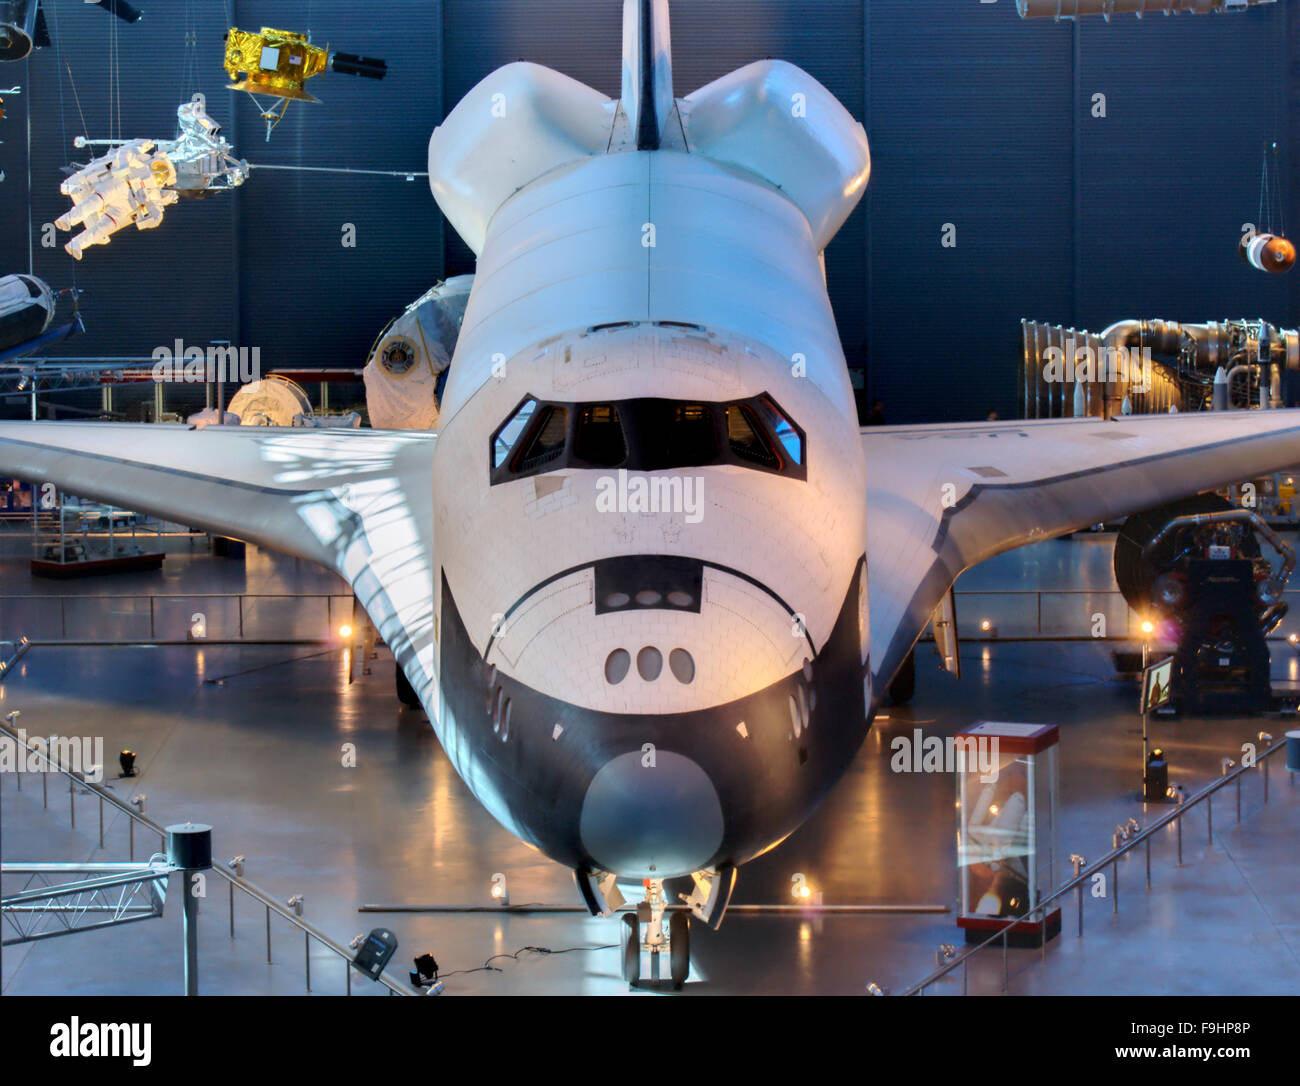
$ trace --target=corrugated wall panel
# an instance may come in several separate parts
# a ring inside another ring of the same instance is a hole
[[[1095,21],[1079,25],[1081,141],[1079,166],[1080,224],[1078,321],[1095,328],[1124,317],[1158,317],[1193,321],[1259,316],[1288,324],[1288,277],[1267,275],[1252,269],[1236,256],[1242,224],[1258,218],[1261,160],[1266,141],[1286,142],[1286,6],[1280,4],[1229,17],[1117,19],[1109,26]],[[1107,118],[1092,118],[1087,110],[1095,93],[1106,94]]]
[[[372,342],[386,322],[443,275],[443,221],[425,180],[255,170],[239,195],[239,274],[243,342],[262,347],[264,366],[361,365]],[[294,103],[268,142],[254,105],[245,94],[235,94],[241,154],[253,162],[374,169],[426,169],[428,138],[441,117],[439,6],[426,0],[390,0],[381,6],[349,0],[314,0],[293,6],[298,13],[288,29],[310,29],[314,41],[345,52],[384,58],[389,75],[382,82],[328,72],[314,79],[309,88],[322,104]],[[242,29],[289,22],[285,5],[275,0],[240,0],[235,10]],[[355,226],[355,248],[342,246],[345,224]]]
[[[1070,41],[1056,26],[1021,23],[1011,4],[918,4],[905,0],[874,0],[871,6],[871,134],[875,158],[871,212],[872,251],[868,395],[884,400],[887,420],[981,419],[992,409],[1007,417],[1014,413],[1021,316],[1065,317],[1071,305],[1072,214],[1071,91]],[[948,222],[956,228],[956,248],[941,247],[942,231]]]

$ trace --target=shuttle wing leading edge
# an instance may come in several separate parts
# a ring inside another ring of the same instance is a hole
[[[1123,418],[1112,423],[1094,419],[868,428],[862,438],[868,473],[867,518],[869,599],[874,688],[879,692],[890,681],[945,594],[962,571],[998,553],[1152,507],[1198,492],[1238,482],[1300,463],[1300,410],[1279,410]]]
[[[253,542],[320,563],[339,572],[352,587],[432,716],[437,710],[433,636],[432,454],[437,435],[429,432],[401,431],[309,430],[212,426],[199,431],[177,426],[103,423],[0,422],[0,476],[19,478],[213,532]]]

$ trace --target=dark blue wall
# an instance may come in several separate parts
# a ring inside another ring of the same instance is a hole
[[[679,95],[755,58],[777,55],[807,68],[868,125],[876,164],[869,196],[827,253],[831,292],[850,364],[867,366],[869,396],[883,398],[890,421],[981,418],[991,409],[1013,414],[1021,316],[1097,328],[1127,316],[1200,320],[1252,315],[1293,327],[1300,318],[1300,276],[1268,277],[1245,268],[1234,252],[1244,222],[1255,220],[1264,141],[1278,138],[1287,162],[1299,151],[1291,103],[1299,89],[1300,0],[1288,0],[1238,16],[1086,20],[1077,25],[1019,21],[1012,1],[923,3],[909,0],[672,0],[676,88]],[[523,57],[558,68],[612,95],[619,89],[619,0],[323,0],[139,0],[147,19],[118,30],[123,135],[171,135],[175,105],[193,89],[202,90],[242,156],[255,163],[423,170],[429,131],[466,90],[497,65]],[[441,275],[472,269],[471,255],[442,221],[423,181],[258,171],[239,192],[173,206],[158,231],[123,233],[75,267],[90,332],[65,346],[74,354],[145,354],[179,336],[194,344],[221,337],[262,349],[265,366],[358,365],[385,321]],[[32,108],[32,196],[36,272],[57,287],[71,286],[75,263],[59,248],[42,250],[38,231],[67,205],[56,189],[81,123],[61,61],[70,64],[92,136],[109,134],[110,18],[79,0],[48,0],[61,47],[0,68],[0,79],[25,85],[1,125],[0,268],[27,267],[25,110]],[[388,59],[390,75],[382,84],[327,73],[310,84],[322,105],[294,105],[268,144],[249,98],[224,91],[220,38],[232,8],[235,25],[310,29],[315,42]],[[197,79],[185,80],[186,25],[198,30]],[[357,227],[356,249],[339,245],[344,222]],[[939,245],[944,223],[957,226],[957,248]],[[1106,94],[1107,117],[1091,117],[1092,94]]]

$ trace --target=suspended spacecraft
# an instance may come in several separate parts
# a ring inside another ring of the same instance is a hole
[[[0,0],[0,61],[15,61],[25,59],[33,49],[49,46],[51,42],[45,17],[38,0]],[[104,9],[123,21],[130,23],[139,22],[143,13],[124,0],[85,0]]]
[[[1294,266],[1297,254],[1295,246],[1289,239],[1270,233],[1261,233],[1248,240],[1244,238],[1239,244],[1238,251],[1242,259],[1258,270],[1276,274],[1287,272]]]
[[[341,73],[382,80],[386,74],[386,61],[343,53],[329,54],[327,45],[323,48],[311,44],[306,35],[264,27],[255,33],[231,27],[226,36],[225,69],[233,81],[228,88],[248,92],[257,103],[267,127],[267,136],[284,115],[291,101],[319,102],[305,88],[306,81],[328,69]],[[278,101],[265,105],[257,100],[258,94]]]
[[[106,243],[112,235],[132,224],[141,230],[155,228],[162,222],[164,209],[182,197],[195,198],[238,187],[247,179],[248,163],[233,157],[230,145],[220,134],[220,128],[196,101],[189,101],[178,107],[179,134],[175,140],[88,141],[78,137],[77,146],[99,143],[114,143],[114,149],[84,166],[65,180],[59,189],[72,200],[73,207],[54,223],[60,230],[70,230],[81,224],[85,228],[65,245],[65,250],[79,261],[86,247]]]
[[[56,309],[55,295],[48,285],[34,275],[14,274],[0,277],[0,363],[24,356],[82,329],[80,317],[76,316],[67,324],[51,329]]]
[[[436,285],[385,327],[372,348],[363,372],[369,421],[374,429],[437,430],[440,416],[439,398],[459,335],[474,275],[461,275]]]

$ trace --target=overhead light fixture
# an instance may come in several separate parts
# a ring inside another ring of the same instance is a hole
[[[338,631],[338,635],[340,639],[347,640],[351,638],[353,634],[353,628],[350,624],[344,623],[339,626]]]

